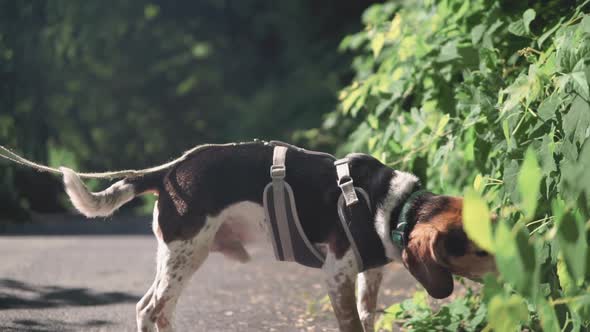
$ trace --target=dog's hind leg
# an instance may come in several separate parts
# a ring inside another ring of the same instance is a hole
[[[152,289],[150,289],[151,297],[139,313],[138,326],[140,331],[148,331],[156,326],[159,332],[168,331],[173,331],[174,313],[176,304],[182,290],[194,272],[198,269],[208,256],[210,243],[205,243],[199,242],[198,236],[192,240],[180,240],[171,242],[167,244],[159,242],[158,260],[161,267],[158,273]]]
[[[136,305],[136,317],[138,329],[140,331],[155,331],[155,324],[145,321],[146,317],[141,313],[149,304],[156,288],[161,266],[160,262],[161,261],[157,260],[156,272],[154,282],[145,294]],[[158,202],[156,201],[153,212],[153,230],[159,241],[161,240],[158,236],[159,232],[158,227],[158,218],[159,214],[158,207]],[[159,249],[162,246],[158,246]]]
[[[151,300],[157,285],[158,275],[156,271],[156,277],[152,285],[143,297],[139,301],[136,306],[136,318],[138,329],[138,331],[143,332],[148,332],[155,331],[155,323],[147,321],[148,318],[143,310],[147,308]]]
[[[365,332],[374,332],[374,321],[379,289],[383,276],[381,267],[376,268],[365,271],[359,274],[357,278],[357,307]]]
[[[174,315],[175,306],[182,290],[190,278],[206,259],[208,255],[214,235],[221,222],[214,218],[207,218],[204,226],[192,239],[176,240],[166,243],[158,237],[158,265],[156,278],[152,287],[138,304],[137,322],[139,331],[157,331],[161,332],[168,331],[173,331]]]

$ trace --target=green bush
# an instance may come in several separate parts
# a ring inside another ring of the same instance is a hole
[[[586,171],[590,165],[590,95],[588,81],[590,73],[590,16],[583,13],[588,1],[581,4],[567,1],[532,1],[520,3],[488,0],[468,1],[458,0],[430,1],[396,2],[374,5],[363,14],[364,31],[345,37],[340,49],[355,52],[353,65],[356,75],[354,81],[340,93],[340,108],[327,117],[325,127],[333,132],[352,130],[341,150],[365,150],[395,168],[411,170],[421,177],[431,191],[465,195],[464,222],[468,235],[482,247],[495,254],[500,276],[486,278],[481,294],[474,293],[443,307],[436,313],[414,301],[393,305],[384,316],[381,326],[396,323],[413,330],[480,330],[511,331],[523,329],[551,331],[567,330],[578,331],[590,328],[590,255],[589,251],[590,207],[590,177]],[[497,213],[500,222],[490,225],[489,210]]]

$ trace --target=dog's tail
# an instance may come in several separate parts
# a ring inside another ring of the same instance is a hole
[[[105,190],[98,192],[90,192],[75,171],[64,167],[59,168],[63,173],[63,179],[66,192],[75,208],[81,213],[87,217],[91,218],[98,217],[105,217],[110,215],[116,210],[140,194],[150,191],[158,191],[157,185],[152,185],[154,178],[160,178],[158,172],[149,174],[143,177],[132,179],[126,179],[118,181]]]

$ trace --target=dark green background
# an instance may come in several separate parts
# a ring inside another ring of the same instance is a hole
[[[303,145],[310,145],[304,130],[320,127],[323,115],[337,107],[336,92],[350,81],[351,56],[337,52],[338,44],[345,35],[361,29],[361,13],[372,1],[307,0],[301,1],[238,0],[160,1],[50,1],[0,0],[0,143],[36,161],[53,165],[64,164],[82,170],[94,171],[127,168],[139,168],[163,162],[200,143],[249,140],[253,138],[290,140]],[[26,218],[26,210],[49,212],[62,210],[64,205],[59,202],[61,187],[58,178],[10,166],[0,161],[0,219]],[[337,142],[315,138],[311,147],[328,150]]]

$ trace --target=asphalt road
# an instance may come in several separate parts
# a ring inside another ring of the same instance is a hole
[[[135,331],[135,304],[152,283],[155,266],[155,239],[150,233],[149,218],[141,218],[120,216],[104,221],[90,221],[74,216],[37,216],[35,224],[0,227],[0,331]],[[254,260],[246,265],[227,260],[218,254],[211,254],[200,270],[196,273],[181,297],[177,308],[176,325],[178,331],[337,331],[324,291],[321,271],[306,268],[293,264],[274,261],[271,251],[260,246],[251,250]],[[388,268],[380,295],[380,309],[388,304],[406,298],[415,287],[415,280],[401,267],[392,263]]]

